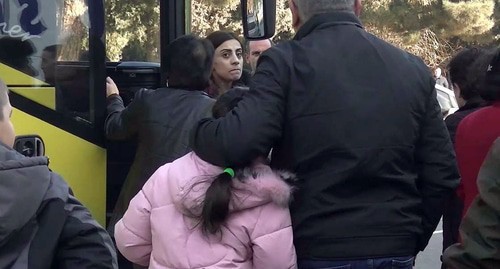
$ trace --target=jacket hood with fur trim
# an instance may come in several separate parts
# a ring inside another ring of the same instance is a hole
[[[240,211],[260,206],[272,202],[283,207],[287,207],[291,201],[293,187],[287,183],[295,180],[295,175],[289,172],[272,170],[269,166],[262,164],[257,164],[235,172],[236,174],[232,181],[233,190],[230,205],[230,212]],[[217,176],[224,171],[220,168],[212,165],[202,160],[194,154],[192,156],[197,165],[202,167],[207,173],[214,176],[198,177],[186,182],[179,182],[179,187],[171,189],[171,195],[175,196],[174,201],[179,210],[187,215],[199,215],[202,209],[206,191]]]

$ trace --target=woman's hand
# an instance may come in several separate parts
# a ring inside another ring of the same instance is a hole
[[[119,91],[117,86],[113,80],[109,77],[107,77],[106,80],[106,97],[108,97],[114,94],[115,94],[119,95]]]

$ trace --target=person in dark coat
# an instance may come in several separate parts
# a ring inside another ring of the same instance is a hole
[[[412,268],[415,255],[425,248],[441,217],[444,199],[455,190],[459,180],[453,149],[436,97],[435,82],[422,60],[389,44],[365,31],[357,16],[361,10],[361,0],[340,1],[292,0],[290,4],[294,28],[299,30],[293,40],[281,43],[265,51],[261,56],[248,93],[233,111],[220,119],[205,119],[196,124],[192,132],[191,147],[204,160],[223,167],[237,167],[245,165],[258,156],[266,155],[272,147],[272,167],[292,170],[298,175],[297,191],[291,206],[292,221],[299,268],[325,268],[338,266],[361,268]]]
[[[449,63],[448,68],[455,95],[460,108],[454,113],[448,116],[445,121],[451,140],[455,145],[455,136],[456,130],[461,120],[471,113],[484,106],[485,102],[480,96],[475,83],[470,83],[470,77],[478,75],[471,73],[473,64],[476,59],[485,53],[485,49],[475,48],[465,48],[456,54]],[[443,251],[451,245],[458,242],[458,231],[462,215],[462,201],[456,193],[453,193],[447,201],[443,213]]]
[[[448,68],[456,99],[460,108],[454,113],[448,116],[445,120],[452,142],[455,143],[455,138],[456,130],[461,120],[471,113],[485,105],[485,102],[479,94],[479,90],[476,83],[471,82],[472,77],[478,76],[479,75],[471,72],[474,71],[471,67],[477,59],[486,53],[486,49],[477,48],[467,48],[462,50],[454,56],[448,64]]]
[[[208,41],[188,35],[174,40],[168,47],[166,56],[168,83],[168,87],[151,90],[144,89],[137,92],[133,101],[126,108],[114,82],[108,77],[107,82],[107,110],[108,114],[105,123],[105,131],[107,139],[116,140],[124,140],[136,137],[138,142],[137,152],[132,166],[121,191],[111,219],[108,225],[110,232],[126,210],[130,201],[137,193],[157,168],[182,156],[190,151],[188,140],[190,130],[193,124],[203,118],[211,116],[211,108],[214,102],[204,91],[209,82],[214,51],[213,47]]]
[[[27,269],[36,268],[47,269],[51,268],[68,269],[85,269],[89,268],[118,269],[116,253],[112,240],[106,230],[93,219],[90,213],[73,195],[67,183],[57,174],[51,171],[48,166],[48,158],[44,156],[28,158],[12,149],[15,139],[14,129],[10,118],[13,110],[9,100],[7,86],[0,80],[0,268]]]

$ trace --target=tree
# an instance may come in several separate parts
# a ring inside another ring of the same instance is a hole
[[[123,50],[127,46],[128,50],[125,52],[132,52],[137,53],[134,55],[126,55],[126,57],[142,57],[134,60],[153,61],[159,61],[159,4],[158,0],[142,0],[138,1],[124,0],[105,0],[106,29],[107,29],[106,35],[107,55],[112,61],[116,61],[120,60]],[[138,44],[142,51],[131,49]]]
[[[372,0],[364,2],[364,11],[361,18],[368,31],[395,45],[411,52],[421,57],[431,66],[443,64],[450,55],[462,46],[479,45],[488,46],[495,45],[500,39],[500,0]],[[159,11],[158,0],[106,0],[107,51],[108,57],[115,61],[120,59],[122,52],[131,54],[138,59],[150,61],[159,60]],[[238,0],[191,0],[191,31],[198,36],[203,37],[216,30],[227,30],[242,36],[241,12]],[[275,41],[287,40],[292,38],[294,34],[291,24],[291,15],[288,9],[288,0],[277,0],[276,29]]]
[[[220,30],[231,31],[238,35],[242,36],[242,28],[241,21],[242,21],[240,5],[239,4],[240,0],[214,0],[210,1],[204,0],[191,0],[191,32],[201,37],[204,37],[214,31]]]
[[[366,11],[363,15],[363,20],[368,30],[388,41],[421,57],[431,66],[440,65],[460,47],[472,45],[492,45],[495,41],[493,31],[495,27],[494,11],[496,4],[498,8],[498,0],[373,0],[364,2]],[[496,26],[500,22],[496,19]]]

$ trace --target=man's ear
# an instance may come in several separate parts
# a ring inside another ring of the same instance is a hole
[[[289,0],[289,7],[292,14],[292,26],[296,32],[300,28],[301,24],[301,20],[297,6],[293,0]]]
[[[359,17],[361,15],[362,7],[362,0],[355,0],[354,7],[354,11],[355,15]]]

